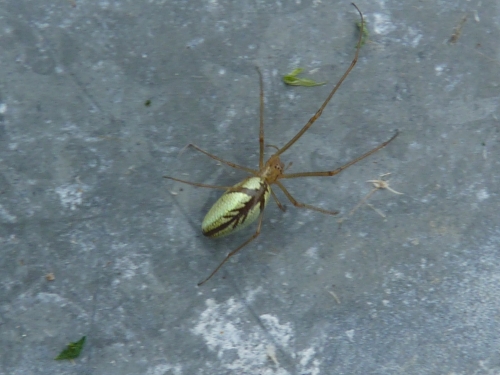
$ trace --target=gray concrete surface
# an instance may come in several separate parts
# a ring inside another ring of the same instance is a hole
[[[209,184],[232,185],[245,176],[192,150],[181,151],[190,141],[228,160],[254,168],[258,162],[258,65],[264,73],[266,143],[282,146],[314,113],[354,56],[358,15],[348,1],[154,1],[9,0],[0,3],[0,375],[113,374],[179,375],[196,374],[500,374],[500,266],[499,193],[500,6],[498,1],[358,1],[369,24],[369,42],[361,49],[360,60],[318,122],[283,158],[294,172],[333,168],[384,141],[398,128],[402,134],[384,150],[335,177],[289,181],[286,186],[302,202],[342,211],[337,218],[297,209],[279,195],[289,208],[284,214],[271,202],[264,217],[262,236],[233,259],[206,286],[196,286],[230,251],[251,235],[253,228],[219,241],[201,236],[200,221],[221,192],[188,186],[163,179],[164,174]],[[279,78],[300,65],[312,79],[329,81],[327,87],[285,87]],[[88,340],[80,358],[73,362],[52,360],[66,344],[85,335]],[[405,195],[378,190],[350,216],[349,212],[374,188],[367,181],[386,173],[391,187]],[[467,18],[455,43],[448,42],[463,17]]]

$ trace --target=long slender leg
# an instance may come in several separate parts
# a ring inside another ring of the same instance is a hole
[[[227,190],[231,188],[232,187],[224,186],[213,185],[203,184],[199,183],[191,182],[168,176],[164,176],[162,177],[168,179],[172,180],[190,185],[199,187],[210,188],[218,189],[223,190]]]
[[[243,170],[251,174],[255,175],[259,172],[258,171],[227,161],[208,152],[204,150],[193,144],[189,144],[187,147],[191,146],[192,147],[196,149],[198,151],[206,155],[211,158],[227,165],[233,168]]]
[[[351,161],[336,169],[331,171],[309,172],[303,172],[288,174],[284,174],[280,176],[280,179],[289,179],[302,177],[327,176],[333,176],[339,173],[345,169],[371,155],[381,149],[387,145],[398,136],[399,132],[400,131],[396,131],[396,132],[390,139],[371,150]]]
[[[219,270],[229,259],[231,257],[252,241],[259,236],[261,230],[261,226],[263,217],[263,212],[262,212],[259,218],[259,219],[256,231],[251,237],[237,248],[229,253],[224,259],[210,275],[205,279],[196,285],[200,286],[206,282],[216,274]]]
[[[259,77],[260,96],[259,94],[260,102],[260,113],[259,148],[259,169],[262,169],[264,165],[264,103],[263,84],[263,80],[262,75],[259,68],[256,67]]]
[[[272,196],[279,208],[281,210],[284,212],[286,211],[286,209],[280,202],[272,189],[271,188],[271,192]]]
[[[280,155],[293,145],[313,124],[321,115],[324,109],[340,86],[351,71],[357,62],[361,44],[364,26],[364,19],[362,13],[354,3],[352,3],[359,13],[361,17],[361,24],[359,36],[355,54],[354,58],[348,68],[334,87],[324,102],[318,110],[295,136],[284,146],[274,155]]]
[[[331,215],[335,215],[338,214],[338,211],[333,211],[327,210],[310,205],[298,202],[287,190],[282,184],[282,183],[278,181],[274,182],[277,184],[291,202],[295,207],[304,208]]]

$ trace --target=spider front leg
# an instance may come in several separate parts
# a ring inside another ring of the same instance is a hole
[[[327,171],[303,172],[287,174],[282,174],[279,179],[288,179],[306,177],[326,177],[333,176],[373,154],[386,146],[391,142],[399,135],[399,131],[397,129],[395,133],[389,140],[382,143],[376,147],[360,156],[336,169],[335,170]]]
[[[286,196],[295,207],[308,209],[312,210],[326,214],[332,215],[336,215],[340,212],[336,211],[333,211],[327,210],[317,207],[299,202],[294,198],[282,184],[282,183],[278,181],[274,182],[277,184]]]

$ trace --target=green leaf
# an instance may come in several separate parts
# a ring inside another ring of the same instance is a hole
[[[363,28],[361,21],[355,22],[358,29],[362,34],[360,47],[364,45],[369,36],[366,20],[364,23]],[[357,45],[356,43],[356,47],[357,49]]]
[[[301,73],[304,69],[302,68],[296,68],[291,72],[283,77],[283,82],[288,85],[299,86],[304,86],[309,87],[323,85],[327,83],[325,82],[317,82],[313,80],[305,78],[300,78],[296,76]]]
[[[73,359],[77,358],[80,354],[80,353],[83,348],[86,338],[86,336],[84,336],[78,341],[69,343],[66,348],[62,351],[60,353],[55,359],[56,360],[60,360]]]

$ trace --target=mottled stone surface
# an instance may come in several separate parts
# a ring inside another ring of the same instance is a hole
[[[360,1],[358,5],[368,21],[369,39],[361,51],[359,61],[317,123],[282,157],[291,172],[333,169],[386,140],[398,129],[402,132],[390,146],[335,177],[284,181],[299,201],[342,212],[337,218],[294,208],[278,190],[278,197],[289,209],[282,213],[271,200],[265,214],[261,236],[240,253],[203,287],[196,287],[228,253],[252,234],[253,227],[220,241],[202,237],[200,222],[221,191],[191,187],[163,179],[163,174],[207,184],[232,185],[247,176],[185,147],[190,142],[227,160],[253,168],[258,165],[258,64],[264,76],[266,144],[283,146],[315,112],[353,58],[359,16],[348,1],[102,0],[0,0],[0,375],[127,374],[166,375],[493,374],[500,373],[500,243],[499,194],[500,12],[498,2],[457,1]],[[312,88],[284,86],[280,77],[301,66],[306,76],[329,84]],[[88,340],[80,358],[73,362],[53,360],[65,345],[85,335]],[[349,215],[372,189],[370,181],[387,172],[390,186],[404,195],[378,190]],[[448,42],[465,15],[460,34],[453,44]]]

